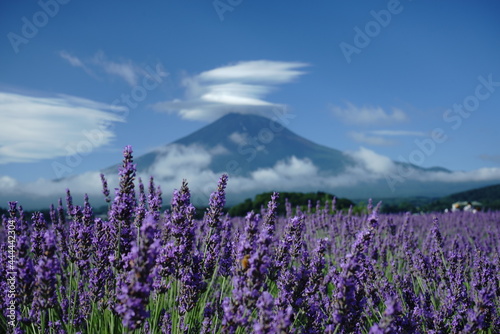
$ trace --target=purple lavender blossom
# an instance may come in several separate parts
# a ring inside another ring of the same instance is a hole
[[[257,301],[256,306],[258,311],[258,315],[257,319],[254,323],[253,327],[254,333],[259,334],[267,334],[274,333],[274,310],[273,312],[274,304],[274,299],[272,295],[268,292],[264,291]]]
[[[51,309],[58,307],[58,303],[56,291],[57,281],[57,275],[61,275],[61,267],[56,252],[57,250],[55,236],[51,230],[44,231],[42,246],[42,253],[39,257],[35,266],[36,277],[35,278],[34,291],[31,311],[29,316],[39,324],[41,324],[42,317],[42,313],[46,313]]]
[[[135,238],[136,234],[134,230],[133,221],[134,209],[136,205],[136,201],[134,187],[134,182],[136,174],[136,166],[133,162],[132,150],[131,146],[125,146],[123,153],[124,158],[122,166],[119,169],[119,178],[120,176],[119,188],[115,189],[115,196],[109,214],[109,219],[114,225],[115,230],[118,231],[117,249],[115,258],[118,260],[122,258],[123,255],[127,255],[130,251],[132,246],[132,242]],[[118,269],[125,264],[123,263],[117,262]]]
[[[208,334],[212,332],[213,317],[216,315],[216,310],[212,302],[207,302],[204,309],[203,316],[202,326],[201,327],[200,334]]]
[[[14,219],[16,217],[17,213],[17,206],[18,202],[16,201],[11,201],[9,202],[8,203],[9,208],[8,210],[10,218]]]
[[[124,326],[132,330],[138,328],[150,314],[146,309],[149,302],[149,298],[152,288],[153,279],[151,273],[156,261],[159,244],[158,240],[154,240],[154,235],[157,227],[157,223],[151,215],[147,215],[142,225],[138,243],[133,240],[131,251],[126,255],[124,255],[124,273],[118,278],[117,291],[116,295],[118,303],[115,307],[116,312],[122,317],[122,321]]]
[[[379,224],[379,216],[378,212],[381,202],[379,202],[379,204],[372,210],[367,219],[371,228],[377,228]]]
[[[105,199],[107,203],[111,202],[111,200],[109,196],[110,195],[110,191],[109,190],[107,181],[104,174],[102,172],[100,175],[102,184],[103,186],[103,193],[105,197]]]
[[[195,307],[200,295],[207,287],[207,283],[203,279],[201,257],[198,252],[195,252],[190,267],[182,267],[180,271],[180,291],[177,299],[179,314],[184,315]]]
[[[167,312],[163,309],[160,314],[160,322],[159,324],[161,333],[164,334],[171,334],[172,332],[172,323],[171,314]]]
[[[152,176],[150,178],[148,200],[149,212],[154,215],[155,219],[159,220],[160,218],[160,211],[163,204],[161,187],[159,186],[155,187],[154,180]]]
[[[366,292],[363,286],[363,275],[367,273],[364,265],[366,265],[365,254],[370,241],[372,239],[373,227],[369,227],[371,228],[360,231],[351,247],[351,253],[347,254],[345,262],[341,264],[342,271],[336,279],[336,289],[335,296],[332,307],[333,309],[333,321],[336,326],[341,326],[346,332],[355,332],[358,324],[362,322],[363,312],[366,302],[365,296]]]
[[[73,211],[74,209],[72,197],[69,189],[66,189],[66,197],[67,211],[70,216],[74,215],[73,214]]]
[[[230,276],[232,274],[232,270],[235,261],[233,256],[234,244],[232,236],[232,228],[233,226],[231,220],[228,218],[226,218],[223,223],[222,229],[223,233],[221,257],[220,258],[219,275],[226,277]]]
[[[89,198],[87,194],[84,194],[84,204],[82,212],[82,222],[84,226],[90,227],[93,223],[93,210],[91,204],[90,206]]]
[[[320,285],[322,284],[323,272],[325,268],[325,255],[328,239],[320,239],[316,248],[313,253],[313,257],[312,260],[308,266],[309,272],[309,280],[306,288],[304,292],[305,296],[313,296],[317,294],[320,289]]]
[[[49,216],[51,224],[53,225],[58,223],[57,218],[57,214],[55,208],[53,204],[50,204],[49,211]]]
[[[116,233],[113,229],[113,224],[103,221],[99,218],[95,219],[94,232],[92,242],[94,249],[91,259],[92,267],[89,276],[89,288],[90,298],[92,302],[98,302],[101,306],[105,305],[109,306],[111,298],[110,293],[113,289],[114,279],[114,273],[112,269],[112,263],[109,259],[114,257],[114,241],[116,237]]]
[[[158,276],[154,287],[160,291],[164,291],[166,287],[163,281],[166,276],[172,275],[180,281],[180,294],[177,300],[181,314],[185,313],[192,309],[196,303],[201,292],[206,288],[206,284],[203,280],[202,267],[202,257],[195,245],[195,228],[193,218],[195,209],[190,202],[190,193],[187,182],[184,179],[180,190],[175,190],[171,202],[172,211],[168,221],[169,234],[164,236],[166,240],[164,240],[157,259],[158,269]],[[174,241],[168,241],[167,236],[173,236]]]
[[[228,178],[227,174],[223,174],[219,180],[217,190],[211,194],[208,208],[204,219],[209,228],[209,232],[205,239],[205,250],[203,263],[204,267],[204,276],[207,280],[211,278],[218,263],[219,259],[220,247],[222,240],[222,215],[225,204],[225,190]]]
[[[165,293],[171,285],[167,282],[169,278],[177,275],[178,262],[178,258],[176,256],[177,247],[175,246],[174,242],[168,242],[168,243],[160,245],[158,254],[156,259],[155,276],[153,286],[157,293]]]
[[[439,222],[437,218],[435,217],[433,220],[433,226],[431,230],[431,233],[433,237],[437,247],[440,249],[442,249],[444,244],[444,242],[441,234],[439,228]]]
[[[47,225],[45,220],[43,214],[39,212],[37,212],[32,215],[33,229],[31,236],[31,250],[36,259],[42,255],[42,250],[44,234],[47,229]]]
[[[294,316],[292,306],[289,305],[289,306],[283,309],[279,309],[277,310],[275,315],[274,316],[274,320],[273,324],[274,328],[274,333],[292,333],[292,324]]]
[[[146,197],[144,185],[141,178],[139,176],[138,180],[139,188],[139,196],[137,205],[135,208],[135,215],[134,224],[136,228],[140,229],[143,220],[145,216],[147,210],[146,207]]]
[[[239,302],[242,298],[241,297],[241,292],[238,290],[233,291],[233,297],[225,297],[222,303],[223,314],[222,323],[222,332],[232,334],[234,334],[238,328],[242,327],[246,327],[249,321],[249,315],[245,305]],[[233,285],[235,285],[234,278],[233,280]],[[243,285],[242,283],[237,285]]]
[[[196,220],[186,180],[173,194],[171,210],[161,214],[161,191],[151,177],[148,193],[139,179],[137,202],[134,185],[135,172],[131,147],[126,147],[116,197],[108,210],[108,218],[95,218],[87,195],[82,206],[75,205],[68,189],[66,213],[60,199],[57,207],[50,207],[50,225],[39,212],[32,216],[32,224],[28,224],[21,206],[11,201],[0,225],[0,262],[7,263],[11,258],[8,230],[15,226],[15,256],[16,293],[7,296],[10,288],[6,281],[0,279],[0,304],[5,308],[13,301],[16,305],[17,328],[12,332],[83,332],[95,330],[98,324],[120,317],[125,332],[268,333],[500,333],[499,299],[500,295],[500,229],[498,212],[463,213],[423,215],[383,214],[370,200],[365,214],[359,215],[351,209],[347,214],[335,208],[335,204],[309,203],[305,214],[297,207],[295,218],[290,204],[286,204],[286,218],[277,217],[277,193],[273,195],[267,208],[262,208],[260,216],[250,212],[245,219],[223,216],[227,178],[223,176],[210,200],[210,207],[202,221]],[[123,330],[115,321],[116,327],[105,325],[108,332]],[[5,266],[0,268],[0,277],[10,276]],[[106,181],[102,176],[105,197],[109,197]]]
[[[28,238],[28,236],[24,234],[17,236],[17,243],[16,247],[17,251],[17,274],[18,272],[17,284],[21,298],[22,305],[30,305],[32,301],[33,297],[33,292],[35,281],[35,269],[33,259],[30,255],[30,248]]]
[[[70,224],[69,233],[70,244],[69,247],[69,252],[70,260],[77,265],[80,274],[84,274],[89,269],[90,263],[90,256],[92,253],[92,243],[93,227],[92,210],[88,201],[88,198],[85,194],[85,203],[83,209],[79,206],[74,206],[72,216],[73,219]]]
[[[239,263],[247,256],[249,257],[252,252],[256,250],[256,242],[258,237],[260,216],[252,211],[246,215],[245,220],[245,224],[243,237],[241,238],[237,248],[237,260]]]
[[[292,258],[296,258],[300,253],[301,249],[304,247],[304,243],[302,239],[302,235],[304,228],[304,222],[305,216],[296,217],[298,216],[288,219],[285,229],[285,233],[283,238],[279,241],[279,245],[277,251],[275,263],[276,273],[273,273],[273,277],[279,276],[280,272],[285,269],[290,265]]]
[[[385,302],[386,308],[383,314],[381,321],[370,328],[369,334],[393,334],[402,333],[403,329],[401,326],[401,321],[400,317],[402,310],[401,305],[397,299],[390,295]],[[414,327],[412,333],[415,329]]]
[[[60,251],[60,258],[62,263],[61,264],[64,269],[67,265],[68,261],[68,233],[64,210],[61,197],[58,201],[57,214],[57,223],[53,223],[53,228],[56,235],[57,247]]]
[[[254,308],[262,292],[267,290],[266,280],[271,266],[272,260],[270,254],[270,248],[274,235],[278,194],[274,192],[268,206],[268,210],[263,228],[260,232],[255,248],[242,259],[247,263],[240,268],[232,278],[233,285],[232,298],[228,298],[223,301],[223,331],[230,333],[234,333],[238,327],[247,327],[250,322],[249,315]],[[252,223],[252,219],[247,219],[247,223]],[[245,247],[240,247],[240,254]],[[243,243],[246,242],[244,237]]]

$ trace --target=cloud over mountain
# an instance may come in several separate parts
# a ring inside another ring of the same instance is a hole
[[[364,147],[346,153],[313,143],[283,127],[279,127],[270,119],[254,115],[230,114],[175,142],[164,146],[142,156],[134,156],[138,167],[137,177],[146,183],[151,175],[161,187],[166,199],[170,198],[172,190],[179,187],[183,179],[188,179],[195,205],[207,205],[210,194],[215,188],[221,173],[229,173],[228,204],[234,204],[263,191],[326,191],[343,197],[360,198],[369,197],[426,196],[444,195],[461,190],[487,185],[500,180],[500,168],[485,168],[469,172],[453,171],[437,168],[422,168],[415,165],[394,161],[383,155]],[[56,180],[41,179],[28,183],[21,183],[10,177],[0,175],[0,185],[4,195],[0,194],[0,200],[27,199],[45,200],[45,206],[64,196],[65,189],[70,188],[75,198],[83,198],[83,193],[88,193],[92,201],[103,201],[99,172],[89,172],[64,179]],[[108,179],[110,190],[118,186],[118,164],[103,170]],[[264,141],[259,141],[258,135],[265,129],[275,131]],[[117,163],[121,156],[117,155]]]
[[[157,103],[152,107],[158,111],[179,114],[183,119],[212,121],[228,113],[250,113],[265,114],[275,107],[280,107],[280,104],[268,101],[264,98],[280,85],[291,82],[306,72],[300,70],[309,65],[305,63],[263,60],[244,61],[203,72],[197,75],[186,77],[182,83],[185,89],[185,99],[178,99]]]

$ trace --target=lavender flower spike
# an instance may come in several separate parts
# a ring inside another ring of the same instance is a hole
[[[157,224],[152,215],[148,214],[142,224],[140,232],[139,243],[133,242],[131,250],[124,258],[125,272],[118,278],[117,295],[118,304],[115,307],[116,312],[122,316],[122,322],[124,326],[132,330],[140,327],[149,316],[149,313],[146,308],[149,302],[149,298],[153,283],[152,273],[158,251],[159,241],[154,239]]]
[[[206,238],[206,249],[204,259],[204,277],[209,279],[213,275],[219,256],[222,239],[222,223],[221,218],[226,200],[225,197],[225,190],[228,178],[227,174],[223,174],[219,181],[217,191],[213,192],[210,198],[210,205],[205,216],[206,223],[211,228]]]

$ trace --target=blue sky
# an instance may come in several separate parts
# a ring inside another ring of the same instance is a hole
[[[22,184],[42,185],[44,181],[97,170],[119,162],[124,145],[132,145],[137,156],[187,135],[230,111],[269,114],[277,107],[294,116],[288,125],[291,130],[317,143],[355,154],[368,151],[372,156],[412,162],[424,167],[440,166],[456,171],[489,173],[499,177],[500,159],[500,111],[500,4],[496,1],[347,1],[282,2],[234,0],[206,1],[94,1],[43,0],[37,1],[3,1],[0,5],[0,184],[6,190]]]

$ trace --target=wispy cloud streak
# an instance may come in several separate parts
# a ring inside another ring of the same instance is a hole
[[[99,102],[67,95],[61,95],[54,97],[37,97],[10,93],[0,92],[0,164],[16,162],[32,162],[64,156],[68,153],[64,147],[74,145],[83,140],[87,140],[84,131],[100,130],[100,141],[95,145],[100,146],[108,144],[114,137],[114,133],[104,125],[116,122],[124,122],[123,118],[113,111],[120,111],[120,107],[115,107]]]

